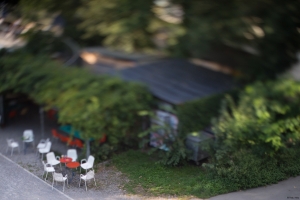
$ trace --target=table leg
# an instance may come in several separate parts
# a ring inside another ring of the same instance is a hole
[[[68,170],[71,170],[71,175],[72,173],[70,180],[69,178],[69,183],[71,183],[74,177],[74,173],[75,174],[73,169],[72,168]]]

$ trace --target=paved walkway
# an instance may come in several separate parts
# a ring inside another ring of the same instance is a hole
[[[59,200],[64,200],[68,199],[72,200],[73,199],[55,188],[52,190],[51,186],[48,183],[37,177],[1,154],[0,155],[0,169],[1,167],[0,174],[0,199],[3,200],[54,200],[52,199]]]
[[[296,177],[294,177],[287,179],[289,180],[282,181],[277,184],[272,185],[253,189],[225,194],[210,198],[210,200],[283,200],[300,199],[300,176]]]

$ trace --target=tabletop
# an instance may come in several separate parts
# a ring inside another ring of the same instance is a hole
[[[65,165],[69,168],[76,168],[80,166],[80,163],[78,162],[69,162]]]
[[[68,157],[62,157],[61,159],[60,157],[60,162],[65,163],[67,163],[72,162],[72,158]]]

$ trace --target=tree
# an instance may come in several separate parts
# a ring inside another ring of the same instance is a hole
[[[181,39],[174,51],[184,56],[205,58],[214,56],[214,52],[221,47],[220,54],[225,54],[227,50],[224,46],[228,46],[240,49],[246,47],[256,50],[257,54],[249,59],[235,57],[229,59],[234,59],[239,61],[239,69],[247,80],[270,77],[273,78],[279,73],[287,69],[295,60],[296,53],[300,48],[299,27],[300,29],[299,12],[300,6],[299,2],[294,0],[282,1],[275,0],[269,1],[265,0],[261,1],[230,0],[225,2],[216,0],[212,1],[203,0],[201,1],[190,1],[174,0],[173,2],[181,4],[185,14],[183,25],[186,29],[186,33]]]
[[[216,135],[216,149],[226,149],[230,152],[234,152],[243,149],[250,150],[255,154],[261,156],[273,156],[278,152],[295,145],[299,144],[300,140],[300,108],[299,110],[300,83],[287,79],[280,79],[274,82],[263,83],[259,82],[245,88],[245,90],[240,94],[238,103],[236,103],[229,97],[224,101],[218,118],[213,121],[213,130]]]
[[[154,18],[154,13],[150,10],[153,5],[153,1],[149,0],[138,0],[134,2],[127,0],[85,0],[82,7],[79,9],[80,13],[80,17],[84,20],[80,26],[86,30],[86,36],[90,36],[96,34],[105,36],[104,44],[112,47],[116,47],[126,51],[141,50],[147,48],[151,48],[153,45],[151,38],[152,32],[148,29]]]
[[[59,116],[58,121],[63,124],[71,124],[76,129],[82,133],[81,136],[86,140],[93,138],[96,142],[106,134],[108,138],[108,144],[112,146],[116,149],[122,145],[132,146],[137,145],[137,134],[142,130],[141,119],[137,113],[141,110],[150,109],[152,98],[151,94],[145,87],[135,83],[125,82],[115,77],[101,76],[94,75],[87,71],[80,68],[65,68],[60,64],[45,57],[40,56],[20,55],[15,53],[0,60],[0,83],[0,92],[10,90],[26,94],[39,104],[44,105],[45,109],[49,109],[55,107],[59,110]]]

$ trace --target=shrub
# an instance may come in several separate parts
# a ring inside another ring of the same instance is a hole
[[[260,157],[253,154],[249,151],[245,150],[241,150],[230,154],[227,154],[230,152],[218,152],[214,157],[215,160],[210,164],[202,164],[217,179],[222,179],[228,184],[235,190],[251,188],[270,184],[275,183],[286,178],[286,174],[279,169],[275,158],[267,157]]]
[[[220,109],[221,102],[225,95],[228,94],[232,95],[234,99],[236,98],[238,90],[233,90],[225,93],[217,94],[206,97],[200,99],[185,103],[176,107],[177,115],[179,119],[179,132],[187,134],[196,131],[202,130],[207,127],[211,125],[211,122],[212,118],[217,117]]]

